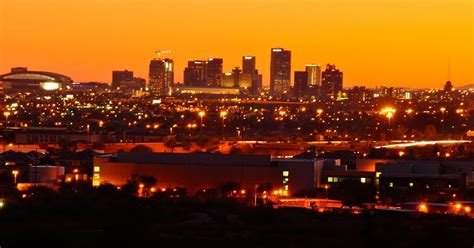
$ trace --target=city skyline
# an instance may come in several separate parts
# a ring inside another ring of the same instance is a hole
[[[224,71],[229,72],[236,66],[240,66],[242,55],[257,56],[257,67],[263,76],[264,86],[269,86],[270,76],[270,47],[282,47],[292,51],[292,72],[304,70],[305,64],[335,64],[345,72],[345,86],[366,85],[371,87],[382,85],[423,88],[433,87],[441,88],[448,77],[448,63],[452,64],[450,80],[456,85],[474,84],[473,67],[472,2],[467,0],[445,1],[382,1],[365,0],[361,2],[342,0],[329,3],[298,0],[290,5],[281,1],[251,1],[243,0],[237,5],[224,4],[209,0],[193,3],[186,0],[178,1],[142,1],[134,4],[111,1],[72,1],[65,3],[49,0],[39,4],[32,0],[22,2],[2,0],[0,32],[3,38],[0,50],[0,71],[7,72],[11,67],[22,66],[49,71],[56,71],[69,75],[76,81],[111,81],[111,71],[128,69],[135,72],[138,77],[147,78],[149,61],[154,57],[154,51],[162,49],[173,50],[169,57],[175,61],[176,82],[183,82],[182,72],[188,60],[213,57],[224,58]],[[36,11],[41,12],[41,18],[26,18],[35,15]],[[114,12],[106,12],[110,4],[114,4]],[[37,38],[32,44],[31,37],[49,37]],[[159,13],[163,18],[153,18]],[[74,32],[62,32],[62,30],[74,30]],[[240,13],[247,18],[239,18]],[[419,11],[425,14],[419,17]],[[282,14],[289,18],[281,18]]]

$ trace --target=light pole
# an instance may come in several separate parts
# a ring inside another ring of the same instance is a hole
[[[443,133],[444,131],[444,116],[446,109],[445,107],[441,107],[440,110],[442,114],[442,117],[440,123],[441,121],[442,131]]]
[[[325,189],[325,198],[328,199],[328,193],[329,185],[326,184],[324,187]]]
[[[174,135],[173,134],[173,128],[175,128],[179,125],[175,124],[171,127],[170,128],[170,136]]]
[[[6,110],[3,114],[5,118],[6,123],[8,123],[8,119],[11,114],[11,113],[7,111]]]
[[[79,174],[79,170],[78,169],[74,169],[73,172],[75,175],[75,190],[77,193],[78,184],[79,176],[78,172]]]
[[[393,113],[392,112],[388,112],[386,115],[386,116],[388,120],[388,128],[390,131],[391,127],[391,118],[393,117]]]
[[[222,119],[222,139],[224,142],[225,138],[224,136],[225,120],[227,115],[227,111],[222,111],[220,112],[220,116]]]
[[[385,116],[388,120],[388,131],[392,130],[391,129],[391,120],[394,116],[394,114],[396,111],[397,110],[391,107],[387,107],[383,109],[380,112],[380,114],[385,115]]]
[[[316,114],[317,112],[318,122],[318,128],[321,128],[321,116],[323,112],[323,109],[317,109]],[[318,132],[319,134],[319,131]]]
[[[19,171],[18,170],[14,170],[13,169],[12,174],[14,177],[14,183],[16,186],[17,182],[17,177],[19,173]]]
[[[200,126],[201,130],[200,131],[202,137],[203,129],[203,117],[204,117],[206,113],[204,111],[200,111],[199,113],[200,119],[200,124],[201,128]]]

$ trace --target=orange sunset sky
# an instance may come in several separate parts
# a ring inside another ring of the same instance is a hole
[[[334,62],[344,73],[344,86],[366,85],[371,87],[384,84],[396,86],[441,88],[448,77],[448,61],[451,60],[451,79],[456,86],[474,83],[474,0],[232,0],[15,0],[0,0],[0,74],[7,73],[11,67],[26,66],[31,69],[51,71],[69,75],[76,81],[111,81],[111,70],[133,70],[136,76],[147,78],[148,63],[156,50],[172,50],[170,57],[175,60],[175,81],[182,81],[184,67],[188,60],[216,57],[224,57],[224,70],[228,71],[235,66],[241,66],[241,55],[257,55],[257,67],[263,74],[264,86],[269,84],[270,49],[277,46],[292,50],[292,70],[303,70],[306,63],[328,64]]]

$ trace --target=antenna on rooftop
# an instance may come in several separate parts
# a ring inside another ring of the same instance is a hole
[[[448,66],[447,77],[447,81],[450,81],[451,79],[451,57],[448,57]]]

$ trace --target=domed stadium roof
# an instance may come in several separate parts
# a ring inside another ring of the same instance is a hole
[[[72,79],[69,77],[61,74],[49,72],[41,71],[15,71],[6,74],[0,75],[0,81],[20,81],[24,80],[33,81],[45,81],[52,82],[67,83],[71,83]]]

